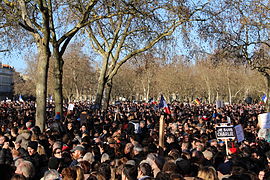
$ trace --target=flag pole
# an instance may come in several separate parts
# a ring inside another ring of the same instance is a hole
[[[226,138],[225,141],[226,153],[227,157],[229,153],[228,152],[229,148],[228,150],[228,142]]]
[[[160,147],[164,149],[164,115],[162,115],[160,116],[159,131],[159,147]]]

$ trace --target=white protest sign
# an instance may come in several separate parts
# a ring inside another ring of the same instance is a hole
[[[216,126],[216,135],[217,139],[233,139],[235,136],[233,126]]]
[[[231,121],[231,119],[228,115],[227,117],[227,121],[230,125]]]
[[[73,111],[74,107],[74,104],[69,104],[68,109],[69,111]]]
[[[245,138],[244,135],[243,129],[241,124],[238,125],[234,127],[235,129],[235,131],[237,139],[238,142],[242,142],[244,139]]]
[[[261,129],[266,129],[270,128],[270,114],[269,112],[267,113],[259,114],[258,117],[258,123]]]
[[[258,137],[261,138],[265,139],[267,142],[270,142],[270,129],[260,129],[258,132]]]
[[[216,108],[223,108],[224,106],[224,105],[223,101],[216,101]]]

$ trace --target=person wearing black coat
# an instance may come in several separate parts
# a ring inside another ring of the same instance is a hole
[[[0,139],[0,164],[11,164],[13,161],[12,155],[9,146],[10,148],[10,145],[9,138],[5,136],[1,136]]]
[[[179,144],[175,141],[175,136],[171,134],[171,135],[168,136],[165,144],[166,150],[165,149],[165,154],[167,154],[173,149],[175,149],[180,150],[181,148]]]
[[[9,146],[9,142],[4,142],[4,144],[1,148],[0,153],[0,164],[10,164],[8,165],[12,164],[13,160],[11,152]]]
[[[27,148],[29,156],[30,156],[30,160],[33,164],[35,168],[36,174],[35,173],[35,178],[39,178],[40,179],[43,175],[40,170],[41,170],[41,157],[38,153],[37,150],[38,146],[38,142],[34,141],[30,141]]]

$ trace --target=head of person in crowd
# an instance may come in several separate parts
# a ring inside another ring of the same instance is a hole
[[[88,180],[106,180],[106,179],[100,172],[96,171],[93,172],[92,171],[87,179]]]
[[[85,153],[85,148],[82,146],[80,145],[78,145],[70,151],[72,153],[72,157],[76,160],[77,160],[81,158],[83,158],[83,157]]]
[[[121,174],[122,180],[137,180],[138,173],[137,169],[135,165],[125,164],[123,167],[122,172],[122,176]]]
[[[95,161],[94,156],[92,152],[88,152],[83,156],[83,160],[86,161],[87,161],[91,164]]]
[[[9,140],[7,136],[0,135],[0,146],[2,146],[2,148],[5,142],[9,142]]]
[[[258,175],[258,179],[261,180],[265,180],[270,178],[270,170],[269,169],[265,169],[261,171],[260,171]]]
[[[54,169],[49,169],[51,170],[46,171],[44,175],[44,179],[42,180],[54,180],[61,179],[61,175],[58,171]]]
[[[53,147],[53,145],[56,141],[56,140],[55,136],[50,136],[48,137],[48,141],[51,147],[52,145]]]
[[[127,143],[125,146],[124,150],[124,154],[128,154],[132,152],[133,146],[133,144],[131,143]]]
[[[138,154],[142,153],[143,149],[141,145],[140,144],[136,144],[133,149],[133,153],[134,155],[138,155]]]
[[[73,166],[72,168],[75,170],[76,174],[76,180],[84,180],[84,174],[83,169],[79,166]]]
[[[61,157],[62,159],[62,149],[60,148],[55,148],[53,151],[53,156],[60,159]]]
[[[49,157],[48,164],[48,169],[60,170],[59,169],[60,166],[61,160],[55,157],[51,157],[50,159]]]
[[[30,156],[32,156],[36,154],[37,152],[38,146],[38,142],[34,141],[30,141],[28,144],[27,150]]]
[[[66,167],[68,168],[64,168],[61,173],[62,177],[62,180],[76,180],[77,176],[77,174],[76,169],[75,169],[71,167]]]
[[[29,130],[31,130],[32,124],[33,123],[29,121],[27,122],[26,123],[26,128]]]
[[[137,178],[140,180],[145,179],[143,178],[153,177],[153,174],[151,166],[147,163],[141,163],[140,165],[139,163],[138,170],[138,174]]]
[[[78,165],[81,167],[84,174],[89,174],[91,169],[91,165],[88,161],[82,160],[84,161],[80,161]]]
[[[34,177],[35,175],[35,168],[31,162],[30,161],[26,161],[24,160],[20,162],[17,167],[15,172],[16,174],[20,174],[29,179]]]
[[[59,141],[55,141],[52,146],[52,148],[53,152],[56,148],[58,148],[62,149],[63,145],[63,142]]]
[[[105,162],[103,164],[102,162],[99,168],[99,172],[107,179],[105,180],[110,180],[111,178],[111,168],[110,164],[109,164]]]
[[[21,174],[14,174],[11,179],[12,180],[28,180],[25,178],[26,177]]]
[[[218,175],[214,167],[203,167],[199,170],[197,178],[198,177],[203,179],[212,180],[218,180]]]

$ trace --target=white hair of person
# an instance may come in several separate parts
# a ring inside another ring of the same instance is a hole
[[[30,122],[26,122],[26,128],[30,128],[32,125],[32,123]]]
[[[21,162],[26,161],[22,158],[18,158],[15,162],[14,164],[16,168],[17,166],[18,168],[18,166]]]
[[[108,154],[106,153],[104,153],[101,158],[101,163],[106,162],[108,160],[110,160],[110,158]]]
[[[15,173],[21,174],[25,176],[26,178],[30,178],[34,177],[35,173],[35,169],[32,163],[29,161],[23,160],[25,161],[21,161],[18,165],[16,169],[16,172]]]
[[[138,144],[134,146],[133,150],[139,152],[143,151],[143,149],[141,145],[139,144]]]
[[[84,155],[83,160],[87,161],[91,164],[95,161],[94,156],[91,152],[88,152]]]
[[[54,180],[62,178],[61,177],[57,170],[53,169],[49,169],[51,170],[47,170],[44,175],[44,179],[42,180]]]

